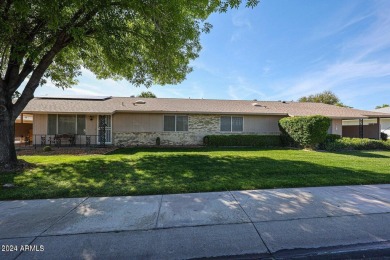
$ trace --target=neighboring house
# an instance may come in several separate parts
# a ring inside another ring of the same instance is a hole
[[[381,120],[381,131],[384,132],[390,136],[390,118],[385,118]],[[382,108],[374,110],[376,112],[378,112],[390,114],[390,107],[385,107],[383,108]]]
[[[323,115],[332,118],[332,124],[328,132],[335,134],[343,135],[342,121],[348,119],[373,119],[379,122],[380,118],[390,118],[390,114],[346,108],[318,103],[227,100],[186,99],[152,98],[111,97],[42,97],[31,100],[25,109],[22,116],[33,116],[32,131],[33,143],[38,144],[53,142],[53,138],[57,135],[71,135],[76,136],[76,144],[91,144],[98,143],[102,135],[102,125],[105,125],[105,139],[106,143],[117,145],[156,145],[156,138],[159,137],[162,145],[201,145],[205,135],[220,134],[244,134],[279,135],[278,122],[281,118],[291,116]],[[376,124],[376,135],[372,138],[379,138],[379,124]]]

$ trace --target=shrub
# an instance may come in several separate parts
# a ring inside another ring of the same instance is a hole
[[[351,150],[390,150],[390,142],[388,141],[384,141],[365,138],[343,138],[336,140],[333,142],[326,144],[326,145],[325,149],[329,151]]]
[[[327,117],[321,116],[308,116],[290,117],[282,118],[279,122],[279,127],[282,133],[282,140],[285,140],[287,144],[292,142],[299,145],[305,147],[315,148],[316,145],[325,141],[327,134],[329,128],[331,123],[331,119]]]
[[[324,142],[323,140],[323,142],[319,144],[319,148],[322,149],[326,149],[326,146],[331,143],[335,142],[335,141],[340,139],[343,138],[339,135],[335,134],[327,134],[325,140]]]
[[[52,148],[50,146],[47,146],[43,147],[43,149],[44,152],[48,152],[52,151]]]
[[[381,140],[386,141],[388,140],[388,135],[386,133],[382,132],[381,131],[381,136],[380,134]]]
[[[209,136],[204,136],[203,140],[203,144],[206,146],[210,145],[209,144]]]
[[[209,146],[243,146],[264,147],[281,146],[280,136],[272,135],[208,135],[203,138],[204,145]]]

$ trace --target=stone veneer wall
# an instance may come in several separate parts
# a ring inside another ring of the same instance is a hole
[[[260,134],[258,133],[240,133],[234,132],[232,133],[220,132],[220,115],[188,115],[188,131],[182,132],[163,132],[165,131],[157,132],[125,132],[113,133],[113,140],[115,145],[122,145],[126,146],[137,145],[156,145],[156,141],[157,137],[160,137],[160,145],[202,145],[204,136],[212,134]],[[267,132],[262,134],[268,134]]]
[[[188,115],[188,131],[182,132],[163,132],[165,131],[157,132],[129,132],[113,133],[113,139],[115,145],[155,145],[157,137],[160,137],[160,141],[161,145],[200,145],[203,143],[203,139],[204,135],[220,133],[219,131],[220,125],[219,116],[211,115]]]

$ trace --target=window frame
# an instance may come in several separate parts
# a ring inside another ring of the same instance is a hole
[[[188,132],[189,127],[189,116],[187,115],[178,114],[172,115],[168,114],[163,116],[163,131],[166,132]],[[187,125],[186,130],[177,130],[177,120],[178,116],[181,117],[187,117],[187,121],[186,119]],[[165,130],[165,117],[174,117],[174,130]]]
[[[86,130],[85,128],[84,130],[84,134],[78,134],[78,116],[84,116],[85,126],[86,129],[86,126],[87,115],[83,114],[48,114],[47,125],[47,134],[50,135],[58,135],[59,117],[59,115],[75,115],[75,135],[86,135]],[[49,133],[49,115],[55,115],[56,124],[55,128],[55,133],[53,134]]]
[[[220,118],[220,132],[229,133],[240,133],[244,132],[244,116],[228,115],[221,115]],[[233,131],[233,118],[242,118],[242,130],[240,131]],[[230,131],[222,130],[222,117],[230,117]]]

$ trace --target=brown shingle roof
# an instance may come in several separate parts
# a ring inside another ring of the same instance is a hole
[[[389,113],[390,113],[390,107],[385,107],[383,108],[375,109],[374,112]]]
[[[233,114],[274,115],[304,116],[311,115],[322,115],[334,118],[352,119],[355,118],[380,117],[390,117],[390,114],[346,108],[318,103],[310,103],[267,101],[229,100],[187,99],[159,98],[141,98],[119,97],[114,97],[104,100],[71,99],[37,98],[30,101],[24,111],[26,113],[75,113],[96,114],[124,112],[133,113],[168,113]],[[136,104],[137,100],[144,100],[145,104]]]

